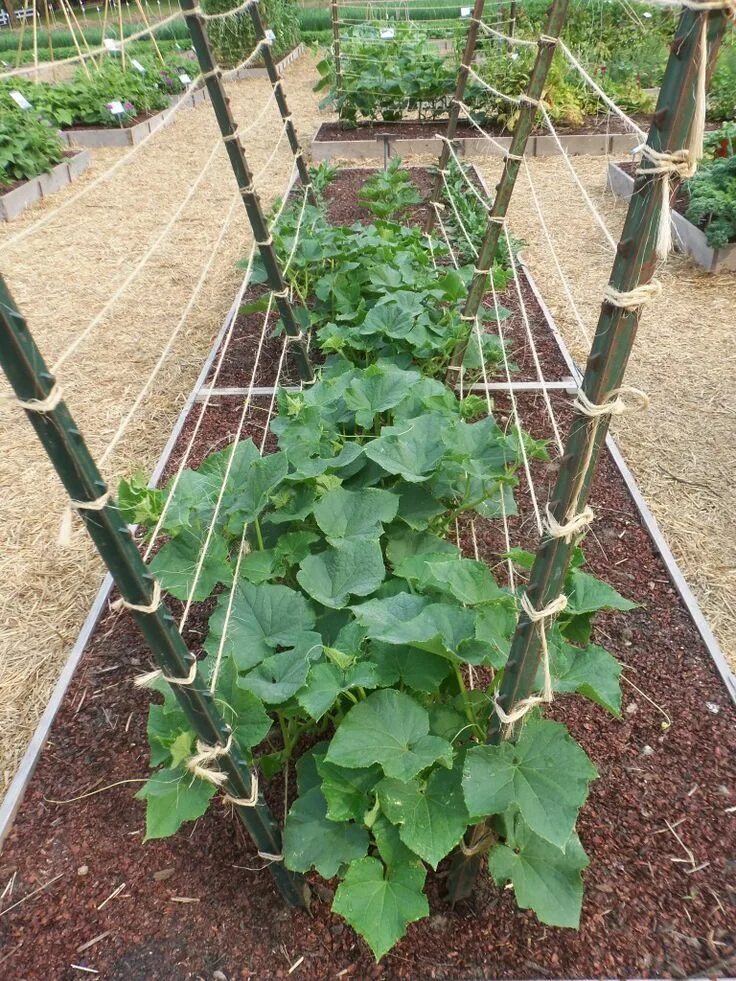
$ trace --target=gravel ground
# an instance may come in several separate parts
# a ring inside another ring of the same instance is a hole
[[[3,273],[48,362],[53,364],[94,318],[153,243],[199,175],[220,138],[210,103],[182,111],[111,177],[17,245],[6,246],[9,240],[75,195],[115,163],[124,151],[113,149],[93,151],[93,165],[79,180],[12,223],[0,224]],[[78,521],[70,548],[56,545],[65,496],[23,413],[5,400],[10,388],[0,375],[0,430],[2,434],[0,525],[3,529],[0,569],[0,788],[9,783],[102,579],[103,570]],[[69,407],[95,455],[100,457],[153,369],[185,309],[204,264],[212,253],[237,191],[222,144],[202,180],[170,232],[137,277],[59,371]],[[113,487],[119,477],[139,470],[150,474],[243,277],[236,265],[252,239],[242,205],[232,215],[206,281],[151,390],[104,469]],[[285,190],[293,162],[284,139],[271,164],[267,164],[282,127],[273,99],[266,116],[242,138],[254,173],[265,206]],[[315,73],[311,57],[304,57],[285,70],[289,106],[305,146],[321,120],[312,86]],[[272,89],[265,78],[229,84],[232,108],[243,132],[267,100]]]

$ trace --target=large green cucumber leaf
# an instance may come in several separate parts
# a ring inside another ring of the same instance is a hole
[[[382,771],[378,765],[362,768],[344,768],[328,761],[322,756],[316,756],[316,767],[321,780],[321,786],[327,805],[327,815],[331,820],[338,821],[356,820],[362,823],[365,815],[370,809],[372,803],[370,795],[374,787],[382,777]]]
[[[366,488],[355,491],[347,490],[342,487],[326,492],[315,505],[314,513],[317,523],[331,544],[337,544],[344,539],[361,539],[378,540],[383,532],[383,524],[392,521],[397,512],[399,501],[397,496],[388,491],[376,488]]]
[[[294,646],[305,631],[310,631],[315,623],[315,614],[306,598],[298,592],[286,586],[270,584],[256,585],[242,581],[236,585],[222,652],[224,657],[231,657],[241,671],[254,667],[277,648]],[[219,595],[217,606],[209,621],[209,631],[204,647],[210,655],[217,655],[225,628],[230,594],[226,592]]]
[[[469,750],[466,757],[463,780],[463,787],[467,809],[474,815],[489,815],[502,813],[515,804],[531,830],[560,849],[564,848],[573,830],[579,809],[587,798],[589,782],[597,776],[597,771],[582,748],[574,741],[563,724],[554,721],[534,719],[527,723],[516,743],[505,742],[497,746],[476,746]]]
[[[326,713],[331,709],[338,697],[354,687],[374,688],[379,686],[379,674],[376,666],[369,661],[362,661],[343,669],[330,662],[320,662],[311,667],[305,686],[298,694],[297,699],[299,703],[316,722]]]
[[[427,598],[406,593],[400,593],[381,599],[376,599],[352,608],[358,622],[367,628],[367,636],[372,639],[394,644],[417,646],[438,654],[448,652],[457,653],[461,644],[475,637],[475,614],[471,611],[449,603],[432,603]]]
[[[317,554],[307,556],[301,563],[297,578],[298,582],[309,595],[324,606],[339,609],[347,604],[351,595],[364,596],[373,593],[385,578],[385,568],[379,542],[370,540],[356,539],[341,541],[338,547],[331,547]]]
[[[437,761],[449,768],[452,764],[452,746],[445,740],[429,734],[429,717],[427,711],[410,696],[392,689],[385,689],[371,694],[348,711],[332,739],[326,757],[327,761],[349,768],[367,767],[377,763],[381,765],[385,774],[403,780],[408,780]]]
[[[518,906],[533,910],[541,921],[552,926],[578,928],[583,895],[582,871],[588,864],[588,859],[576,833],[572,833],[563,850],[534,834],[518,816],[506,843],[496,845],[490,852],[488,858],[489,871],[499,886],[511,881]]]
[[[375,416],[397,405],[420,378],[418,372],[402,369],[390,364],[383,363],[371,365],[349,384],[344,394],[345,403],[355,414],[356,425],[369,430],[373,425]]]
[[[205,539],[190,531],[184,531],[164,545],[152,559],[149,568],[158,580],[163,589],[178,599],[185,601],[191,599],[198,603],[208,598],[218,584],[228,584],[232,582],[232,570],[229,562],[227,544],[218,532],[213,532],[207,545],[207,551],[202,561],[201,557],[205,544]]]
[[[579,615],[591,613],[601,610],[617,610],[626,611],[634,609],[638,605],[623,597],[611,586],[592,575],[576,569],[568,576],[565,589],[568,601],[565,614]]]
[[[457,844],[467,828],[469,818],[462,791],[460,770],[434,769],[425,782],[417,779],[406,782],[388,778],[380,782],[376,789],[383,812],[389,820],[399,827],[400,836],[405,845],[436,869],[437,865]]]
[[[267,704],[281,704],[287,701],[303,687],[307,678],[311,662],[320,656],[322,651],[321,636],[313,632],[307,632],[301,636],[296,648],[273,654],[263,660],[247,674],[238,676],[238,686],[251,692]]]
[[[363,857],[368,849],[368,833],[365,828],[353,823],[335,821],[327,818],[327,804],[320,787],[314,787],[299,796],[290,809],[284,828],[283,845],[285,864],[294,871],[305,872],[313,867],[324,877],[328,879],[336,875],[341,865],[350,863]]]
[[[426,873],[421,863],[386,868],[378,858],[366,857],[351,863],[335,894],[332,910],[344,918],[366,940],[378,961],[403,936],[409,923],[423,918],[429,914],[429,906],[423,891]]]
[[[365,454],[389,473],[400,475],[406,480],[412,483],[426,481],[433,473],[446,450],[441,434],[447,420],[437,414],[428,414],[419,418],[408,420],[399,426],[384,426],[379,437],[363,445]]]
[[[287,457],[282,451],[261,456],[251,465],[243,483],[229,495],[229,505],[225,513],[228,534],[235,537],[242,536],[245,526],[256,519],[267,505],[271,495],[286,476],[288,469]]]
[[[136,794],[136,799],[146,800],[146,832],[144,841],[167,837],[176,833],[184,822],[198,819],[206,812],[209,802],[218,789],[213,783],[196,778],[183,765],[178,767],[156,770]]]

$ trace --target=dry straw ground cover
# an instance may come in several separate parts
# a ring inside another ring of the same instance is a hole
[[[126,165],[35,234],[11,248],[3,244],[46,212],[51,212],[118,160],[122,150],[94,150],[93,165],[83,178],[19,220],[0,227],[3,272],[48,361],[53,363],[104,305],[153,242],[199,174],[219,135],[210,103],[180,112],[172,125],[158,132]],[[55,545],[65,497],[24,415],[3,398],[0,407],[2,454],[0,458],[0,526],[3,530],[0,552],[0,789],[10,781],[104,573],[78,522],[70,549]],[[95,455],[101,455],[151,371],[186,306],[204,263],[209,258],[235,194],[235,185],[223,147],[167,239],[139,276],[63,368],[60,376],[68,402]],[[151,471],[233,298],[242,274],[235,266],[251,239],[245,211],[237,210],[212,267],[211,274],[149,395],[137,413],[105,471],[110,479],[140,469]],[[311,60],[303,58],[286,71],[289,104],[305,144],[321,119],[311,90],[315,73]],[[282,126],[273,100],[265,119],[244,141],[255,173],[267,162]],[[267,79],[235,83],[229,89],[236,118],[244,129],[270,95]],[[285,140],[268,174],[258,184],[265,205],[285,188],[293,161]],[[0,392],[10,393],[3,377]]]

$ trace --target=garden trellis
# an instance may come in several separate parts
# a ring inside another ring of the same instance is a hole
[[[503,752],[500,744],[527,712],[552,698],[547,646],[551,621],[565,612],[563,589],[573,546],[593,519],[586,498],[610,415],[622,412],[629,398],[645,400],[622,383],[641,307],[657,288],[650,281],[663,222],[669,228],[668,193],[671,179],[687,174],[697,157],[707,50],[713,61],[726,23],[722,7],[690,4],[681,17],[655,117],[608,289],[566,447],[549,401],[543,373],[535,352],[535,363],[561,459],[558,483],[547,507],[536,498],[508,361],[501,344],[507,383],[500,386],[511,398],[520,454],[526,467],[538,528],[544,533],[527,588],[520,597],[522,613],[490,719],[488,745],[471,745],[472,767]],[[237,598],[234,589],[221,607],[223,619],[212,679],[203,678],[181,638],[204,571],[209,546],[231,473],[240,472],[236,449],[256,383],[254,369],[232,450],[221,459],[214,509],[177,630],[159,602],[161,594],[125,532],[98,471],[79,445],[61,436],[74,432],[53,373],[46,369],[9,294],[2,296],[2,358],[17,394],[42,439],[46,440],[74,503],[118,579],[125,600],[147,636],[155,656],[201,741],[186,767],[217,789],[227,780],[226,789],[288,901],[296,905],[304,902],[300,877],[287,871],[276,825],[259,798],[247,755],[239,753],[237,738],[212,706]],[[564,15],[564,2],[556,0],[521,112],[499,190],[493,200],[471,180],[453,150],[452,119],[444,143],[437,184],[447,204],[433,209],[449,256],[456,261],[450,225],[453,221],[475,255],[476,269],[461,315],[479,349],[486,397],[491,390],[483,354],[479,301],[490,286],[502,341],[503,327],[491,266],[500,243],[514,253],[505,218],[516,177],[526,165],[523,153]],[[261,341],[275,300],[289,339],[282,347],[276,386],[266,393],[270,400],[259,458],[264,461],[265,438],[287,349],[296,350],[303,383],[310,382],[304,308],[292,303],[287,273],[299,259],[300,228],[311,204],[309,179],[296,191],[296,230],[287,255],[279,254],[273,243],[288,197],[269,227],[257,201],[251,173],[207,45],[206,24],[199,11],[185,3],[200,63],[266,273],[270,291]],[[485,823],[473,831],[456,858],[450,891],[455,899],[468,893],[483,852],[498,844]],[[479,248],[464,225],[461,195],[481,203],[487,221]],[[282,392],[284,403],[294,414],[311,394],[336,379],[328,375],[313,386]],[[279,101],[283,125],[296,156],[294,169],[300,168],[301,154],[285,102]],[[235,582],[247,557],[246,519],[235,552]],[[352,759],[354,769],[374,765],[365,746],[358,768],[355,747],[341,746],[341,760]],[[465,395],[459,361],[467,340],[464,336],[452,359],[461,397]],[[173,490],[155,524],[145,557],[151,557]],[[516,266],[512,259],[510,273],[526,319]],[[578,780],[585,783],[592,775],[576,758]],[[483,4],[478,3],[474,15],[474,26],[482,27]],[[377,489],[376,508],[386,507],[385,491]],[[352,923],[350,903],[335,904]],[[455,109],[463,111],[463,89],[457,89]],[[540,665],[543,681],[540,694],[533,693]],[[398,701],[396,692],[382,691],[384,702]],[[373,942],[375,952],[384,952],[385,936]],[[413,887],[420,876],[416,866],[409,866]],[[283,86],[275,79],[275,98],[283,97]],[[173,481],[181,481],[188,451]],[[443,267],[437,265],[437,280],[447,280]],[[407,920],[421,914],[418,901]],[[390,797],[386,790],[385,811],[391,813]],[[398,439],[402,433],[392,432],[381,439]],[[396,781],[406,770],[386,774]],[[434,250],[434,240],[427,234],[427,249]],[[363,865],[361,871],[373,873],[375,866]],[[479,804],[475,817],[488,809]],[[417,442],[416,455],[427,448]],[[254,457],[248,465],[263,467]]]

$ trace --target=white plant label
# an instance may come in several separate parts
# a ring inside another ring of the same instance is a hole
[[[107,108],[112,114],[116,116],[125,114],[125,109],[121,101],[117,100],[113,100],[107,104]]]
[[[390,28],[385,28],[380,30],[380,35],[381,39],[392,39],[395,37],[395,33],[394,29]]]
[[[103,43],[106,50],[110,52],[116,52],[120,51],[118,42],[116,40],[108,38],[104,38]]]
[[[273,30],[267,29],[265,32],[265,37],[267,41],[272,42],[276,41],[276,36]]]
[[[189,75],[185,73],[182,73],[178,75],[180,81],[183,85],[187,86],[191,84],[191,79]]]
[[[9,92],[10,97],[21,109],[26,110],[32,109],[32,105],[19,90],[13,90]]]
[[[139,73],[143,74],[147,73],[145,67],[136,59],[131,59],[131,63],[133,66]]]
[[[462,18],[467,18],[471,16],[472,11],[472,7],[461,7],[460,12]]]

